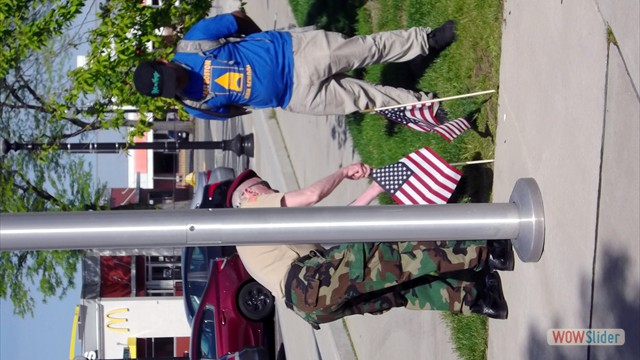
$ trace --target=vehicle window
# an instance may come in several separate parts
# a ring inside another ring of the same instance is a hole
[[[209,276],[209,262],[206,248],[202,247],[194,247],[189,249],[187,256],[185,267],[187,271],[185,273],[184,283],[186,303],[189,314],[193,315],[200,304],[200,300],[205,289]]]
[[[199,339],[200,347],[200,352],[199,356],[202,358],[206,358],[213,359],[217,358],[215,330],[214,312],[212,308],[206,308],[201,319]]]
[[[195,311],[199,306],[202,295],[203,294],[207,283],[204,281],[189,281],[188,284],[189,290],[188,290],[190,302],[191,302],[191,306]]]
[[[208,267],[208,260],[204,252],[202,247],[195,247],[191,253],[189,265],[189,272],[196,272],[207,271]]]

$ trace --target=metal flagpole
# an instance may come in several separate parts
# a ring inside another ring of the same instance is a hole
[[[540,258],[544,242],[544,214],[541,193],[534,178],[518,179],[508,203],[480,204],[449,204],[443,205],[285,208],[240,209],[119,211],[31,213],[0,214],[0,251],[50,249],[165,247],[272,244],[290,244],[401,241],[467,240],[484,239],[488,240],[511,239],[520,259],[526,262],[536,262]]]
[[[410,106],[423,104],[427,104],[463,98],[477,96],[496,92],[493,90],[487,90],[473,93],[459,95],[446,97],[442,98],[428,100],[419,102],[404,104],[390,106],[377,108],[373,109],[366,109],[361,112],[365,113],[378,111],[390,109],[394,108]]]

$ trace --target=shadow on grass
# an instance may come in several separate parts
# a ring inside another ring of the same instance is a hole
[[[493,170],[485,164],[478,164],[476,165],[468,165],[463,168],[463,174],[454,192],[449,200],[449,203],[469,202],[474,203],[487,203],[491,202],[491,195],[493,180]],[[475,153],[473,160],[481,160],[480,153]]]
[[[484,126],[484,129],[481,130],[478,122],[478,118],[483,109],[483,108],[489,99],[487,99],[481,102],[480,102],[478,107],[462,117],[467,120],[471,126],[471,130],[476,132],[481,138],[490,138],[493,144],[495,142],[494,136],[489,126]],[[473,159],[476,160],[481,160],[479,159]]]
[[[421,55],[409,61],[396,63],[391,63],[385,64],[382,70],[381,75],[380,83],[384,85],[416,91],[428,91],[428,89],[420,89],[417,87],[418,83],[425,72],[438,56],[438,53],[431,53],[427,55]]]
[[[358,9],[366,3],[366,0],[317,0],[312,2],[305,20],[305,25],[315,25],[319,28],[330,31],[340,32],[347,35],[351,36],[355,34],[355,24],[358,24],[357,15]]]

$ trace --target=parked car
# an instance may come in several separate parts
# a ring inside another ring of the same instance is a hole
[[[212,246],[208,247],[192,247],[184,248],[182,255],[182,264],[183,296],[186,316],[190,324],[200,304],[203,293],[209,280],[210,266],[213,260],[225,258],[236,254],[235,246]]]
[[[237,254],[229,257],[211,260],[209,279],[203,293],[197,310],[191,323],[192,329],[190,347],[190,359],[217,359],[228,354],[240,351],[245,348],[258,347],[266,347],[265,337],[266,333],[265,322],[273,317],[274,307],[274,298],[268,290],[251,278],[242,263]]]
[[[235,246],[211,246],[209,247],[189,247],[184,249],[182,255],[182,265],[183,295],[186,315],[190,324],[197,309],[209,278],[211,260],[228,257],[236,253]],[[235,177],[234,169],[223,167],[219,167],[212,170],[199,172],[195,175],[194,192],[190,207],[194,209],[207,208],[223,208],[226,200],[226,189]]]

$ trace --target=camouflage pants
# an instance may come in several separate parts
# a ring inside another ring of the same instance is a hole
[[[333,321],[349,315],[369,313],[378,314],[397,306],[420,310],[440,310],[467,313],[476,296],[474,285],[478,272],[483,269],[488,254],[485,241],[473,241],[455,242],[440,241],[436,242],[404,242],[343,244],[324,251],[315,251],[293,263],[285,283],[285,294],[287,306],[315,327],[319,324]]]

